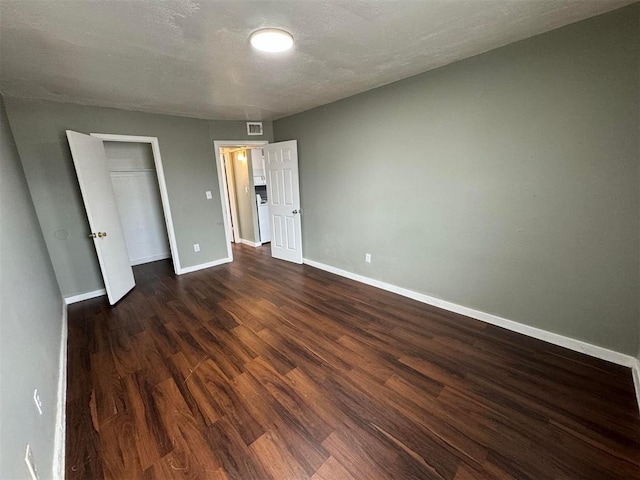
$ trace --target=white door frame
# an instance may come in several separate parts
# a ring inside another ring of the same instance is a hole
[[[231,215],[229,203],[229,198],[227,194],[228,188],[225,175],[222,169],[222,162],[220,154],[220,147],[230,147],[239,146],[259,147],[268,144],[268,141],[228,140],[214,140],[214,151],[215,155],[221,201],[223,206],[222,210],[223,214],[223,221],[225,229],[225,236],[227,245],[228,259],[233,262],[231,239],[231,232],[229,226],[229,219]]]
[[[178,275],[182,273],[179,258],[175,234],[166,184],[159,146],[158,138],[154,137],[136,136],[109,134],[91,133],[90,135],[105,141],[135,143],[146,143],[151,145],[162,204],[172,260],[175,274]]]
[[[231,228],[230,230],[232,243],[240,242],[239,223],[237,209],[235,187],[234,182],[229,182],[229,179],[235,179],[235,171],[228,152],[225,154],[221,154],[221,160],[223,161],[224,165],[223,165],[226,189],[226,198],[228,203],[231,222]]]

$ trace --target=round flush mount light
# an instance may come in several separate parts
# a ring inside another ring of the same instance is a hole
[[[276,53],[283,52],[292,48],[293,44],[293,38],[290,33],[280,29],[272,28],[265,28],[253,32],[250,37],[250,42],[253,47],[263,52]]]

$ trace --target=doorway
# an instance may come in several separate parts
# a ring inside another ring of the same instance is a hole
[[[256,195],[256,189],[260,190],[261,186],[254,178],[253,159],[258,153],[261,157],[260,147],[267,145],[268,141],[239,141],[214,141],[214,147],[220,190],[228,254],[229,259],[233,259],[232,243],[241,243],[252,246],[257,247],[262,245],[258,213],[259,201]]]
[[[299,174],[297,144],[296,140],[274,143],[260,142],[214,141],[214,146],[223,212],[228,257],[228,261],[233,261],[232,243],[245,243],[254,246],[261,246],[259,224],[261,217],[264,225],[268,225],[269,229],[268,234],[272,257],[299,264],[303,263],[301,208],[299,186]],[[235,232],[239,222],[237,209],[230,194],[230,184],[236,184],[236,201],[238,190],[237,175],[229,174],[227,155],[234,151],[248,149],[253,153],[262,149],[261,156],[253,155],[249,162],[249,155],[243,152],[243,161],[248,165],[242,171],[248,170],[248,181],[240,185],[240,195],[251,195],[253,208],[253,240],[244,239],[240,230],[240,242]],[[261,193],[267,196],[262,209],[258,208],[262,202]],[[261,171],[262,175],[257,174],[257,170]],[[258,191],[258,184],[263,190]]]
[[[175,274],[179,274],[181,269],[177,250],[177,246],[158,141],[157,137],[147,137],[93,133],[90,135],[102,140],[127,248],[132,266],[168,258],[172,259]]]

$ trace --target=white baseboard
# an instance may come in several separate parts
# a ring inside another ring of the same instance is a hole
[[[220,265],[227,263],[232,262],[232,258],[222,258],[224,259],[217,260],[210,262],[193,266],[183,268],[176,274],[182,274],[189,273],[208,268]]]
[[[231,262],[233,258],[225,258],[223,259],[217,260],[210,262],[193,266],[182,268],[175,273],[179,275],[182,274],[189,273],[203,269],[212,267]],[[106,295],[106,289],[94,290],[96,291],[87,292],[73,296],[65,297],[64,300],[67,305],[89,299],[95,298],[101,296]]]
[[[632,368],[632,372],[635,389],[637,401],[640,411],[640,359],[635,359],[635,363]]]
[[[263,244],[260,242],[254,242],[244,239],[240,239],[240,243],[251,246],[252,247],[259,247]]]
[[[170,253],[165,253],[161,254],[155,255],[139,258],[134,260],[131,260],[131,266],[134,266],[152,262],[161,260],[171,258],[171,257]]]
[[[98,290],[92,291],[72,296],[64,297],[64,301],[66,305],[67,305],[94,298],[106,295],[106,289],[100,289]]]
[[[303,262],[307,265],[391,292],[437,307],[466,316],[544,341],[617,364],[628,367],[633,367],[638,362],[634,357],[575,339],[530,326],[440,299],[344,270],[312,260],[304,258]]]
[[[67,380],[67,347],[68,329],[67,304],[63,302],[62,321],[59,361],[58,380],[54,444],[53,467],[52,476],[54,480],[64,480],[65,474],[65,453],[66,431],[66,402]]]

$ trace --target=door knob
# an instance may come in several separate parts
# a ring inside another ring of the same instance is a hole
[[[106,237],[107,235],[107,233],[105,232],[98,232],[98,234],[97,234],[99,238]]]
[[[96,233],[92,233],[88,235],[90,239],[91,238],[96,238]]]
[[[293,209],[292,214],[297,214],[298,212],[298,210],[294,210]]]

